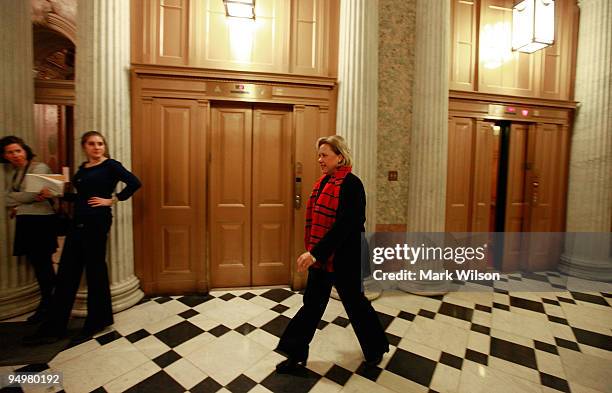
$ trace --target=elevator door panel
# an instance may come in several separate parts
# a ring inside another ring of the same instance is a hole
[[[291,157],[290,112],[270,109],[254,109],[253,138],[252,246],[252,285],[288,284],[290,277],[290,267],[289,263],[292,207],[291,187],[292,189]]]
[[[211,179],[210,183],[211,203],[211,287],[225,287],[288,284],[290,280],[290,258],[292,226],[292,159],[291,112],[281,108],[233,104],[212,107],[211,158]]]
[[[251,107],[212,107],[211,176],[210,188],[211,197],[211,286],[216,287],[249,286],[251,281],[251,257],[250,252],[251,230],[251,216],[252,112]]]

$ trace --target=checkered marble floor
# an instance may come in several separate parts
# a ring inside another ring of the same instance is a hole
[[[147,299],[129,310],[116,314],[114,326],[91,340],[63,351],[49,363],[3,367],[0,371],[63,372],[65,386],[45,390],[24,386],[9,391],[37,392],[161,392],[166,393],[241,392],[470,392],[612,392],[612,285],[602,292],[564,290],[557,272],[505,275],[503,282],[556,281],[556,292],[514,292],[494,287],[471,292],[453,292],[438,297],[423,297],[396,291],[385,291],[373,304],[392,344],[379,367],[366,367],[358,344],[341,303],[331,299],[313,340],[307,368],[298,376],[278,375],[273,367],[284,358],[274,350],[283,329],[302,304],[302,295],[286,289],[251,289],[211,292],[207,295],[169,296]]]

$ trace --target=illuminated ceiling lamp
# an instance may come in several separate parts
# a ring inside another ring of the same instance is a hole
[[[255,0],[223,0],[224,6],[225,6],[226,16],[230,17],[234,17],[251,19],[255,19]]]
[[[520,52],[531,53],[551,45],[554,43],[555,27],[555,0],[521,0],[513,8],[512,49]]]

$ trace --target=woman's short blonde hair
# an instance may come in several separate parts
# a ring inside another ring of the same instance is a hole
[[[316,146],[317,150],[324,144],[329,145],[332,150],[335,154],[343,156],[343,160],[340,161],[340,165],[347,166],[353,166],[353,161],[352,156],[348,147],[343,137],[338,135],[330,135],[332,136],[322,137],[317,140]]]

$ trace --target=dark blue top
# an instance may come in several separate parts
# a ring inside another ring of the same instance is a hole
[[[108,159],[93,167],[86,168],[84,162],[73,178],[73,186],[77,189],[77,194],[68,194],[64,196],[69,200],[74,200],[74,214],[75,218],[80,216],[103,215],[111,215],[111,206],[92,207],[88,205],[88,200],[92,197],[98,197],[110,200],[119,180],[127,185],[117,194],[117,198],[121,201],[128,199],[141,187],[141,183],[138,178],[129,171],[119,162],[113,159]]]

